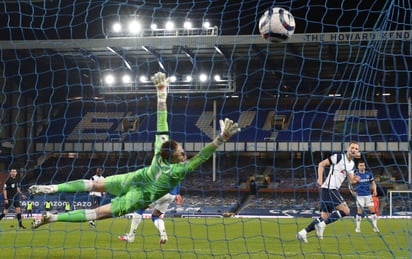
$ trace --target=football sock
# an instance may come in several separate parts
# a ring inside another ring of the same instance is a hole
[[[340,210],[336,210],[338,211],[334,211],[325,221],[325,224],[329,224],[347,215],[342,211]]]
[[[356,217],[356,228],[360,228],[360,227],[362,216],[361,214],[357,214]]]
[[[1,213],[0,216],[0,220],[2,220],[4,218],[5,214],[3,213]]]
[[[93,184],[91,180],[85,180],[81,179],[83,180],[78,180],[72,181],[65,183],[58,184],[57,187],[58,192],[77,192],[84,191],[88,192],[92,191],[92,186]]]
[[[166,233],[165,226],[163,219],[157,216],[153,216],[152,214],[152,220],[154,224],[158,230],[160,234],[161,235],[165,233]]]
[[[314,230],[315,229],[315,225],[323,221],[324,221],[322,217],[320,217],[318,218],[313,220],[305,229],[307,232],[310,232]]]
[[[143,212],[137,211],[137,212],[132,214],[132,220],[131,227],[129,233],[130,236],[134,236],[136,232],[136,230],[142,219],[142,216]]]
[[[96,218],[96,214],[94,210],[92,209],[81,209],[83,210],[78,210],[67,212],[69,213],[64,213],[58,214],[55,220],[54,221],[53,216],[50,220],[51,222],[53,221],[66,222],[83,222],[93,220],[97,219]]]
[[[371,213],[371,217],[372,223],[374,227],[377,227],[377,217],[376,213]]]
[[[16,215],[17,221],[18,219],[19,226],[22,226],[22,222],[21,213],[17,213]]]

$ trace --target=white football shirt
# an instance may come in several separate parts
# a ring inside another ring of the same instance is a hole
[[[328,176],[321,186],[322,188],[333,189],[339,189],[341,186],[343,182],[349,175],[350,174],[354,174],[355,164],[353,160],[348,160],[346,154],[333,154],[329,159],[331,163]]]

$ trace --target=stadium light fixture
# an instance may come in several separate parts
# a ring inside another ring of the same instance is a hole
[[[139,77],[139,81],[142,83],[144,83],[148,82],[148,78],[145,76],[143,75]]]
[[[187,75],[187,77],[186,75],[184,81],[187,82],[191,82],[193,79],[191,75]]]
[[[120,33],[122,31],[122,27],[121,23],[117,22],[115,22],[112,26],[112,28],[113,32],[118,33]]]
[[[190,19],[185,20],[183,24],[176,28],[174,21],[170,20],[166,21],[164,28],[159,28],[156,23],[151,23],[150,26],[142,24],[142,21],[134,17],[126,22],[118,21],[112,23],[111,27],[107,36],[137,37],[154,36],[160,37],[169,36],[180,36],[203,35],[207,35],[218,36],[218,29],[216,25],[212,27],[210,22],[205,20],[201,26],[194,25]]]
[[[206,82],[207,80],[207,75],[205,74],[200,74],[199,77],[200,82]]]
[[[224,92],[226,93],[231,92],[233,93],[235,89],[233,80],[231,79],[230,75],[215,75],[211,79],[207,73],[195,74],[189,74],[181,76],[169,75],[170,81],[171,82],[169,90],[174,93],[186,93],[203,91],[208,92]],[[149,77],[145,74],[139,75],[133,74],[128,71],[125,71],[121,74],[116,72],[122,72],[120,71],[108,71],[103,77],[100,93],[105,94],[130,93],[138,93],[142,94],[149,93],[153,93],[152,83]],[[207,80],[217,80],[213,84],[209,85]],[[231,98],[237,98],[234,94]],[[150,73],[148,70],[146,73]]]
[[[192,23],[189,21],[185,21],[183,25],[184,29],[190,30],[191,28],[192,30]]]
[[[177,77],[174,75],[173,75],[169,77],[170,82],[176,82],[177,81]]]
[[[173,30],[175,26],[173,22],[172,21],[168,21],[167,23],[166,21],[165,28],[165,29],[169,31]]]
[[[210,27],[210,22],[206,21],[203,23],[203,28],[205,29],[209,29]]]
[[[141,32],[141,25],[138,21],[134,20],[129,23],[129,32],[134,35],[135,35]]]
[[[114,84],[115,82],[115,78],[113,74],[109,74],[105,76],[104,80],[107,85],[109,85],[109,86]]]
[[[130,84],[132,81],[131,76],[128,74],[126,74],[122,76],[122,82],[126,84]]]

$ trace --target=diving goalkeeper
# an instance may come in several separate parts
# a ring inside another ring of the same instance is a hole
[[[121,216],[134,211],[147,208],[149,205],[168,193],[184,179],[187,174],[195,169],[201,164],[208,160],[217,149],[221,145],[240,130],[238,124],[227,118],[219,121],[221,130],[220,134],[193,157],[187,160],[185,152],[181,144],[173,140],[169,140],[167,117],[167,107],[166,102],[167,96],[168,80],[164,73],[158,72],[151,78],[157,90],[157,131],[155,139],[155,146],[154,155],[150,165],[133,172],[110,176],[97,181],[93,181],[84,179],[72,181],[55,185],[34,185],[29,188],[30,194],[65,192],[78,192],[82,191],[89,192],[93,191],[110,193],[116,197],[111,200],[111,203],[106,204],[93,209],[81,209],[55,215],[48,212],[43,213],[41,218],[35,220],[32,224],[33,230],[44,224],[55,222],[83,222]]]

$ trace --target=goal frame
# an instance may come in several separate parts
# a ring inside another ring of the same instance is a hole
[[[389,213],[389,217],[392,217],[393,210],[392,203],[393,193],[412,193],[412,190],[388,190],[389,198],[389,205],[390,209]]]

